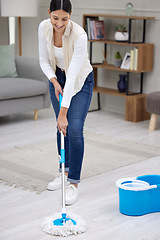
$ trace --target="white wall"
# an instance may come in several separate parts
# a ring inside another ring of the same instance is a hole
[[[146,42],[154,43],[154,66],[153,71],[148,73],[144,74],[144,93],[148,93],[154,91],[160,90],[160,83],[159,79],[160,73],[160,69],[159,65],[160,59],[160,36],[159,32],[160,26],[160,0],[154,0],[153,1],[147,0],[143,0],[139,1],[135,0],[131,0],[134,6],[134,15],[151,16],[156,17],[156,20],[147,21]],[[126,0],[97,0],[72,0],[73,8],[72,20],[73,20],[82,25],[82,15],[85,13],[91,13],[120,14],[125,14],[125,6],[128,1]],[[39,0],[39,12],[38,17],[34,18],[22,18],[22,55],[34,57],[38,57],[38,41],[37,32],[39,23],[44,19],[48,17],[48,13],[47,10],[49,6],[50,0]],[[104,109],[110,110],[118,112],[124,112],[124,99],[120,97],[110,96],[101,94],[101,107]],[[107,70],[99,70],[98,73],[99,78],[98,80],[100,85],[103,86],[115,88],[117,87],[118,76],[119,72],[114,72]],[[8,22],[7,18],[0,17],[0,45],[8,44]],[[103,50],[102,46],[94,45],[94,56],[99,59],[101,59]],[[117,49],[117,45],[115,47],[109,50],[108,56],[111,60],[114,53]],[[131,86],[133,89],[137,84],[137,80],[134,74]],[[17,34],[17,40],[16,51],[18,54],[18,31]],[[97,98],[95,94],[94,99]],[[126,52],[123,49],[122,52]],[[112,32],[110,30],[110,35]]]

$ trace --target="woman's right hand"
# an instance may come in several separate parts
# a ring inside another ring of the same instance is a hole
[[[57,80],[56,78],[51,78],[50,80],[54,86],[55,90],[55,94],[58,101],[59,101],[59,95],[60,93],[63,97],[63,94],[61,86]]]

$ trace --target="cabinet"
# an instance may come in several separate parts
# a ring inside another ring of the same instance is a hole
[[[86,31],[86,23],[88,18],[94,18],[113,19],[117,19],[117,23],[118,25],[121,19],[126,19],[128,22],[128,28],[129,38],[127,42],[120,42],[113,40],[108,39],[102,40],[88,40],[90,45],[90,60],[92,64],[93,44],[97,42],[104,44],[104,51],[106,54],[108,45],[118,45],[119,48],[129,47],[138,49],[138,58],[137,56],[138,62],[137,69],[136,71],[132,70],[124,69],[115,66],[108,63],[108,64],[99,63],[93,64],[94,74],[95,81],[94,90],[97,94],[98,104],[98,110],[100,110],[100,93],[108,94],[117,96],[121,97],[125,97],[126,102],[125,111],[125,121],[137,122],[149,119],[150,115],[145,109],[145,100],[146,96],[143,92],[143,75],[147,72],[152,71],[153,65],[153,53],[154,45],[151,43],[145,43],[146,29],[146,21],[149,20],[154,19],[154,17],[132,16],[131,17],[119,15],[92,14],[83,14],[83,26]],[[125,93],[121,93],[116,89],[112,89],[98,86],[98,69],[100,68],[113,71],[125,72],[127,76],[127,85]],[[133,42],[131,38],[132,28],[132,24],[134,20],[142,21],[142,40],[138,42]],[[131,92],[129,89],[130,73],[135,74],[139,74],[140,78],[140,84],[138,92]]]

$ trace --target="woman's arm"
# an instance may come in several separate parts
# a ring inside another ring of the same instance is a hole
[[[54,77],[55,79],[56,77],[55,73],[51,65],[50,64],[49,58],[48,56],[48,52],[46,44],[46,40],[44,34],[43,27],[44,21],[40,23],[38,31],[39,45],[39,59],[40,65],[42,70],[49,80]]]
[[[76,79],[83,63],[84,58],[87,53],[87,36],[88,35],[84,34],[80,36],[75,43],[74,48],[74,52],[71,60],[66,78],[66,81],[63,94],[63,98],[61,106],[61,110],[60,110],[57,122],[58,130],[63,132],[64,136],[66,136],[66,130],[68,125],[67,116],[68,109],[71,101],[72,95],[73,97],[74,86]]]
[[[74,47],[74,51],[72,57],[68,70],[66,78],[66,81],[64,89],[62,104],[63,107],[69,108],[70,103],[73,95],[74,87],[75,82],[80,70],[83,63],[85,57],[87,53],[87,35],[82,33],[75,43]]]
[[[49,60],[47,46],[46,47],[46,42],[44,34],[43,27],[44,22],[41,22],[39,26],[38,32],[39,42],[39,58],[40,66],[42,70],[47,77],[53,84],[55,88],[55,94],[59,102],[59,93],[63,94],[62,91],[61,87],[57,80],[57,78],[53,69],[51,65]]]

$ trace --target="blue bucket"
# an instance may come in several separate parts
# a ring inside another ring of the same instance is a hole
[[[125,178],[117,180],[116,184],[119,189],[119,211],[123,214],[131,216],[138,216],[150,213],[156,212],[160,212],[160,175],[144,175],[139,177],[131,178]]]

